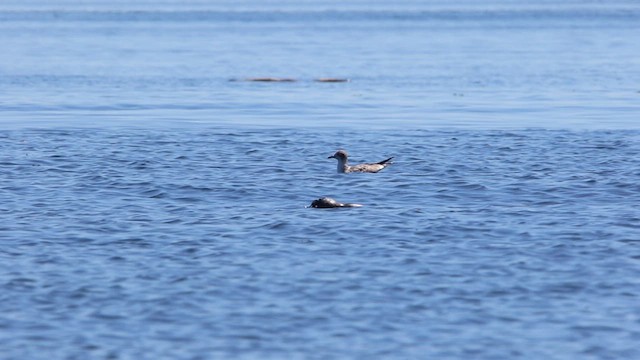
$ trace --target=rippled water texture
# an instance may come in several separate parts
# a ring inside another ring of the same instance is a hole
[[[632,0],[456,1],[425,0],[371,1],[144,0],[80,1],[2,0],[0,8],[0,359],[615,359],[640,359],[640,61],[640,5]],[[394,164],[378,174],[337,174],[335,160],[326,158],[340,148],[350,151],[352,162],[379,161],[395,155]],[[363,208],[309,209],[310,202],[325,195]],[[291,82],[252,82],[248,78],[291,78]],[[344,82],[315,82],[320,78],[349,79]]]
[[[106,124],[193,124],[311,126],[409,127],[414,128],[451,127],[509,129],[532,127],[586,129],[638,129],[640,59],[640,7],[636,1],[615,0],[600,2],[583,0],[539,1],[534,4],[508,0],[476,1],[401,0],[392,3],[376,1],[183,1],[74,1],[6,0],[0,4],[0,42],[4,47],[0,62],[0,107],[4,126],[68,126],[102,126]],[[228,80],[277,76],[299,80],[291,83],[256,83]],[[347,83],[314,83],[314,78],[349,78]]]
[[[543,131],[378,131],[202,128],[188,131],[91,129],[0,131],[1,176],[0,195],[0,352],[4,359],[57,358],[454,358],[602,359],[639,357],[640,323],[640,184],[640,133],[631,131],[601,132]],[[337,148],[348,145],[354,161],[373,161],[396,155],[395,163],[379,174],[338,175],[333,160],[325,158]],[[361,209],[307,209],[312,199],[322,196],[365,204]]]

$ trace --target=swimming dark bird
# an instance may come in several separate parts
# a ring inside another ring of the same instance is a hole
[[[349,82],[349,79],[343,78],[318,78],[313,80],[316,82],[327,83],[336,83]]]
[[[297,79],[289,78],[285,78],[267,77],[263,77],[261,78],[251,78],[245,79],[245,81],[256,82],[295,82],[296,80]]]
[[[313,201],[310,206],[310,207],[315,208],[327,208],[348,207],[359,207],[363,206],[361,204],[347,203],[340,203],[333,199],[328,197],[323,197]]]
[[[387,159],[376,163],[365,163],[352,166],[348,165],[348,153],[344,150],[339,150],[333,155],[327,158],[334,158],[338,160],[337,168],[337,172],[340,173],[365,172],[363,173],[376,173],[387,167],[388,165],[392,164],[391,159],[392,161],[393,157]]]

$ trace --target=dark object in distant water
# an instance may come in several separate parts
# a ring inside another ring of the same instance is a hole
[[[291,78],[281,78],[269,77],[265,77],[263,78],[252,78],[244,79],[244,81],[257,82],[294,82],[298,80]]]
[[[340,173],[365,172],[363,173],[376,173],[393,163],[390,161],[395,157],[391,157],[385,160],[375,163],[368,163],[360,164],[352,166],[348,165],[348,153],[344,150],[339,150],[333,155],[327,158],[334,158],[338,160],[337,168],[337,172]]]
[[[327,208],[348,207],[359,207],[363,206],[361,204],[347,203],[340,203],[333,199],[328,197],[323,197],[313,201],[310,206],[310,207],[315,208]]]
[[[256,78],[247,78],[241,79],[233,78],[228,81],[235,81],[256,82],[285,82],[289,83],[298,81],[297,79],[291,78],[264,77],[260,77]],[[349,79],[341,78],[318,78],[313,80],[314,82],[329,83],[336,83],[349,82]]]
[[[314,80],[316,82],[330,83],[334,83],[349,82],[349,79],[341,78],[319,78]]]

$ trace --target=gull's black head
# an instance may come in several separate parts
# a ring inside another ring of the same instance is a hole
[[[330,158],[334,158],[340,160],[340,159],[345,160],[346,160],[348,156],[346,151],[344,150],[338,150],[334,155],[327,157]]]

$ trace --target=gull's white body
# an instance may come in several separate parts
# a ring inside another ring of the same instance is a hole
[[[389,165],[393,163],[389,160],[393,159],[393,156],[387,159],[376,163],[366,163],[350,166],[348,163],[348,155],[346,151],[342,150],[338,150],[335,154],[328,158],[334,158],[338,160],[337,168],[337,172],[340,173],[365,172],[363,173],[376,173],[387,167]]]

